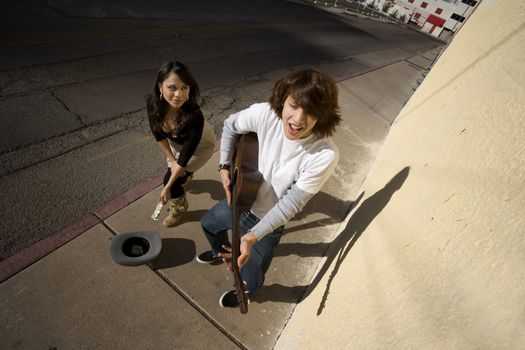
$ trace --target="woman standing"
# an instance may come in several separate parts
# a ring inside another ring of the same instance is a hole
[[[194,172],[201,168],[211,157],[214,151],[216,137],[211,127],[205,119],[198,103],[199,88],[197,83],[190,72],[182,62],[168,62],[161,67],[156,78],[153,93],[147,94],[147,112],[151,130],[159,146],[167,158],[168,168],[163,180],[164,187],[161,192],[159,200],[164,204],[169,203],[168,209],[169,213],[163,222],[164,227],[172,227],[176,225],[182,213],[188,209],[188,203],[185,193]]]

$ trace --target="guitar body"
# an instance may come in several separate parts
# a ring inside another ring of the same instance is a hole
[[[231,174],[232,178],[232,214],[233,218],[232,237],[232,254],[231,265],[234,278],[234,284],[240,306],[240,312],[245,315],[248,311],[248,300],[246,294],[245,287],[237,264],[237,260],[240,254],[240,236],[239,217],[241,212],[250,210],[251,206],[255,200],[262,177],[258,170],[258,141],[256,133],[250,133],[239,136]]]

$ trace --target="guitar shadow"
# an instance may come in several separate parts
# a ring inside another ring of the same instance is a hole
[[[302,220],[312,214],[317,213],[323,214],[331,218],[333,222],[340,222],[344,220],[349,212],[355,205],[357,201],[346,201],[331,195],[325,192],[318,192],[305,206],[302,211],[295,216],[293,220]]]
[[[275,283],[276,284],[262,286],[258,291],[256,297],[250,302],[261,303],[267,302],[269,301],[273,302],[294,303],[298,303],[304,293],[304,290],[309,286],[292,286],[294,287],[285,286],[281,284]]]
[[[328,279],[322,299],[318,308],[317,315],[321,314],[325,306],[333,280],[337,274],[341,265],[362,234],[375,218],[387,205],[394,193],[400,189],[408,176],[410,167],[405,167],[400,171],[381,189],[363,201],[350,218],[346,226],[330,244],[320,243],[309,244],[303,243],[281,244],[275,254],[283,256],[293,254],[306,257],[317,256],[327,256],[312,282],[307,286],[285,286],[277,284],[262,287],[255,298],[255,302],[267,301],[297,303],[307,298],[318,285],[331,266],[336,262]],[[354,208],[363,197],[363,192],[354,203]]]
[[[302,211],[295,216],[292,220],[292,222],[299,221],[307,221],[309,216],[316,214],[322,214],[327,217],[324,218],[297,225],[285,227],[284,235],[297,231],[301,231],[309,229],[313,229],[342,222],[353,207],[357,204],[360,199],[359,198],[354,201],[345,201],[323,192],[319,192],[306,204]]]
[[[273,257],[295,255],[299,257],[320,257],[324,256],[329,247],[331,243],[281,243],[278,247]]]
[[[330,195],[324,192],[319,192],[306,204],[302,211],[295,216],[293,220],[302,220],[313,214],[318,213],[323,214],[328,217],[322,219],[310,222],[285,229],[285,234],[291,232],[324,226],[340,222],[346,217],[346,215],[356,203],[356,201],[345,201]],[[187,191],[192,194],[209,194],[212,200],[219,201],[225,198],[225,194],[221,182],[214,180],[192,180]],[[181,222],[199,221],[202,216],[208,210],[198,210],[196,211],[190,211],[183,217]]]

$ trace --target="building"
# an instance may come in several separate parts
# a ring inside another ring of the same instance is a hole
[[[480,0],[379,0],[375,0],[371,3],[381,10],[386,12],[409,24],[415,25],[425,32],[444,40],[448,39],[462,26],[464,22],[473,12]]]

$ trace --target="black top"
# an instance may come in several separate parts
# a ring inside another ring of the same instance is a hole
[[[178,134],[168,133],[162,130],[158,132],[152,131],[154,137],[157,142],[167,138],[176,143],[183,146],[176,163],[183,167],[185,167],[194,153],[201,140],[204,126],[204,116],[200,109],[197,109],[192,112],[193,116],[188,121],[186,125],[182,127]]]

